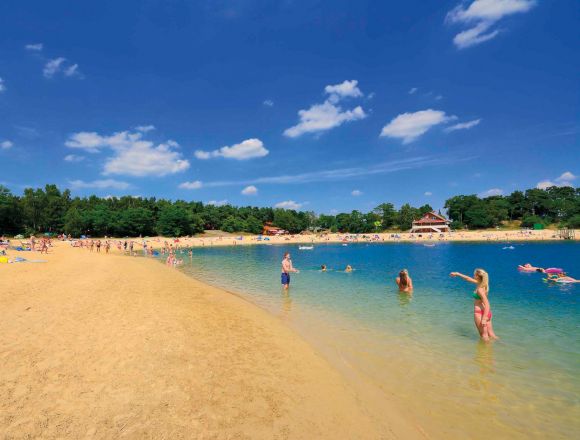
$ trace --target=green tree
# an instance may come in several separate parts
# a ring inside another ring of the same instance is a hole
[[[398,213],[398,225],[401,230],[407,230],[411,229],[413,220],[419,217],[417,209],[412,207],[409,203],[402,205]]]
[[[182,207],[174,205],[169,205],[169,206],[162,208],[159,214],[159,217],[157,221],[156,228],[157,233],[164,236],[179,236],[188,235],[191,230],[192,217],[189,211]]]

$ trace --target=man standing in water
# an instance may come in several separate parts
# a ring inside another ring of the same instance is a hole
[[[281,274],[281,282],[285,291],[289,288],[290,280],[290,273],[299,273],[299,271],[293,267],[292,261],[291,261],[289,252],[285,252],[284,257],[282,261]]]

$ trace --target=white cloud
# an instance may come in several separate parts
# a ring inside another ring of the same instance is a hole
[[[299,123],[296,125],[285,130],[284,135],[288,137],[294,138],[306,133],[312,133],[325,131],[339,126],[346,122],[364,119],[367,115],[360,105],[351,110],[343,110],[338,104],[340,100],[349,97],[354,98],[364,96],[358,87],[358,80],[351,80],[335,85],[327,85],[325,88],[325,93],[329,94],[328,99],[321,104],[314,104],[308,109],[299,110]]]
[[[84,160],[85,158],[84,156],[80,156],[73,154],[69,154],[64,157],[64,160],[68,162],[79,162]]]
[[[82,180],[76,180],[68,181],[72,189],[85,189],[89,188],[94,189],[111,189],[124,190],[130,188],[131,186],[129,183],[112,179],[106,179],[102,180],[95,180],[90,182],[86,182]]]
[[[427,191],[423,194],[428,197],[431,196],[432,196],[432,192],[428,191]]]
[[[184,182],[178,185],[180,186],[177,186],[181,189],[186,189],[191,190],[198,189],[202,188],[203,185],[201,181],[197,180],[197,181]]]
[[[481,119],[476,119],[467,122],[459,123],[456,124],[446,128],[445,131],[447,132],[451,132],[459,130],[463,130],[472,128],[478,125],[481,121]]]
[[[255,195],[259,192],[258,191],[257,187],[253,185],[248,185],[250,186],[246,186],[241,192],[242,195]]]
[[[488,197],[494,196],[498,196],[503,194],[503,190],[498,188],[493,188],[479,194],[479,197],[483,198]]]
[[[497,29],[492,29],[493,25],[503,18],[510,15],[527,12],[536,5],[536,0],[474,0],[466,8],[466,2],[462,2],[447,14],[446,21],[450,23],[458,23],[472,27],[459,33],[454,38],[454,44],[460,49],[462,49],[476,45],[495,38],[501,32]]]
[[[342,111],[341,107],[327,101],[322,104],[313,105],[310,109],[298,111],[300,122],[296,125],[285,130],[284,135],[288,137],[294,138],[306,133],[325,131],[341,125],[345,122],[353,121],[363,119],[367,116],[360,105],[351,110]]]
[[[286,201],[280,202],[276,204],[275,205],[276,208],[288,209],[293,210],[298,210],[303,205],[300,203],[298,203],[292,200],[288,200]]]
[[[107,142],[106,137],[101,137],[98,133],[94,132],[79,132],[73,134],[69,136],[69,139],[65,143],[66,146],[70,148],[79,148],[91,153],[96,153],[100,151],[100,148],[107,146]]]
[[[408,93],[412,95],[413,94],[415,94],[418,90],[418,88],[416,87],[411,88],[408,92]]]
[[[74,64],[70,66],[69,66],[64,69],[64,75],[68,77],[80,75],[80,73],[78,69],[78,64]]]
[[[448,116],[442,111],[429,109],[411,113],[404,113],[397,116],[389,123],[383,127],[380,135],[403,140],[403,144],[407,144],[415,140],[433,127],[440,124],[446,123],[457,118],[454,116]]]
[[[135,129],[136,130],[140,132],[146,133],[150,131],[155,130],[155,126],[153,125],[143,125],[139,126],[136,126]]]
[[[35,44],[27,44],[25,45],[25,49],[31,51],[39,52],[43,50],[43,44],[41,43],[37,43]]]
[[[263,101],[263,105],[268,107],[272,107],[274,106],[274,102],[272,100],[268,99],[267,99]]]
[[[109,136],[103,136],[93,132],[81,132],[72,134],[65,143],[66,147],[82,149],[88,152],[96,153],[106,148],[113,151],[113,156],[107,157],[102,174],[108,175],[112,174],[138,176],[163,176],[169,174],[174,174],[188,169],[190,165],[175,148],[180,147],[175,141],[169,140],[156,146],[153,142],[143,139],[143,132],[136,132],[122,131]]]
[[[363,95],[361,91],[358,87],[358,80],[345,80],[344,82],[339,84],[333,85],[327,85],[324,92],[330,95],[329,100],[334,103],[338,102],[341,99],[348,97],[356,98],[357,97],[362,97]]]
[[[364,193],[362,191],[358,190],[353,190],[351,193],[351,195],[357,197],[355,196],[360,196]]]
[[[564,187],[569,186],[573,187],[574,186],[572,182],[578,177],[571,172],[567,171],[563,173],[553,181],[549,180],[540,181],[537,185],[537,189],[546,189],[553,186],[557,186]]]
[[[78,68],[78,64],[73,64],[69,63],[67,59],[63,57],[56,57],[58,58],[51,59],[47,61],[43,69],[43,75],[47,78],[52,78],[56,75],[60,73],[67,77],[77,77],[81,78],[82,76]]]
[[[439,101],[439,100],[443,99],[443,95],[440,95],[440,94],[436,96],[435,99],[435,100]]]
[[[209,151],[198,150],[194,152],[195,157],[203,160],[218,157],[223,157],[228,159],[243,160],[247,160],[249,159],[263,157],[269,154],[269,152],[263,145],[263,141],[253,138],[231,146],[225,146],[217,150],[207,152]]]
[[[563,173],[557,178],[556,179],[557,182],[570,182],[576,179],[578,177],[569,171],[567,171]]]
[[[4,92],[5,91],[6,91],[5,81],[0,77],[0,93]]]
[[[537,188],[543,190],[553,186],[558,186],[557,184],[551,181],[547,180],[543,181],[542,181],[537,184]]]
[[[223,206],[227,204],[228,204],[228,200],[226,199],[222,200],[212,200],[207,202],[206,204],[209,205],[219,206]]]
[[[13,146],[14,145],[12,141],[8,140],[3,140],[5,141],[0,142],[0,149],[6,150],[12,148]]]

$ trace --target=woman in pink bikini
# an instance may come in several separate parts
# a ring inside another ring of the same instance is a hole
[[[449,275],[452,277],[459,277],[469,282],[476,284],[476,288],[473,294],[474,300],[474,321],[481,337],[485,341],[489,341],[490,339],[498,339],[497,335],[494,332],[492,322],[492,313],[490,304],[488,299],[489,291],[489,275],[484,269],[475,269],[473,278],[457,272],[453,272]]]

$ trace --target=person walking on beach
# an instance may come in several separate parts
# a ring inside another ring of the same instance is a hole
[[[399,275],[395,280],[400,292],[404,292],[409,293],[413,291],[413,283],[407,269],[404,269],[400,271]]]
[[[490,339],[498,339],[497,335],[494,332],[492,322],[492,312],[488,297],[489,293],[489,275],[484,269],[475,269],[473,278],[457,272],[451,272],[450,277],[459,277],[469,282],[476,284],[476,288],[473,294],[474,300],[474,322],[476,327],[479,332],[480,336],[484,341],[489,341]]]
[[[289,288],[290,282],[290,273],[299,273],[299,271],[293,267],[292,261],[291,261],[289,252],[285,252],[281,267],[281,283],[285,291]]]

